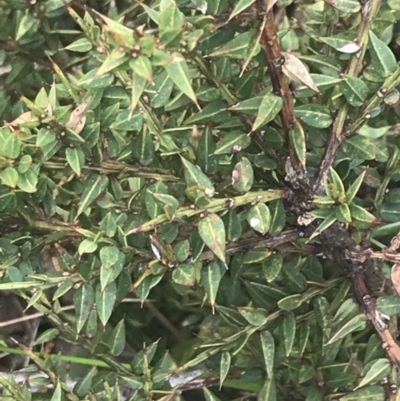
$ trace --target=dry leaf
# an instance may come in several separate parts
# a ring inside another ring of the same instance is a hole
[[[31,111],[26,111],[28,112],[25,112],[18,117],[16,119],[9,123],[9,126],[16,127],[17,127],[21,124],[26,123],[32,121],[33,116]]]
[[[358,44],[354,43],[349,43],[338,49],[336,49],[340,52],[348,54],[352,54],[357,52],[360,50],[360,46]]]
[[[290,79],[295,82],[301,83],[318,93],[320,92],[314,81],[313,81],[307,68],[297,57],[290,53],[284,54],[285,62],[282,67],[283,73]]]
[[[399,296],[400,294],[400,264],[394,264],[391,271],[391,279],[393,286]]]
[[[85,125],[86,119],[86,115],[89,108],[91,102],[91,98],[89,98],[81,104],[76,107],[72,112],[69,120],[66,125],[67,128],[69,128],[73,130],[78,134],[82,131]]]
[[[269,0],[268,3],[266,11],[267,14],[273,7],[277,2],[277,0]]]

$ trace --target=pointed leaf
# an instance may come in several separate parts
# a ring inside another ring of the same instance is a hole
[[[369,33],[370,44],[369,48],[371,55],[372,61],[372,65],[375,71],[381,76],[385,78],[395,71],[397,67],[397,62],[395,57],[391,49],[382,41],[370,30]]]
[[[368,95],[368,88],[364,81],[359,78],[354,77],[350,76],[345,76],[340,85],[344,95],[346,99],[351,106],[358,107],[362,106]]]
[[[264,331],[260,332],[260,337],[261,345],[263,353],[264,361],[266,366],[266,370],[268,378],[272,378],[273,372],[275,352],[275,343],[274,339],[272,335],[269,331]]]
[[[84,185],[84,189],[79,203],[79,207],[76,218],[86,210],[92,202],[94,202],[102,193],[106,188],[108,186],[109,180],[107,176],[92,174],[85,180]]]
[[[77,319],[77,334],[81,331],[89,315],[91,309],[94,303],[94,292],[92,286],[88,284],[86,284],[75,290],[73,298],[75,308],[75,312]]]
[[[155,156],[154,144],[151,135],[149,131],[146,127],[144,127],[139,134],[133,142],[133,156],[142,164],[146,166],[150,165],[153,161]]]
[[[366,326],[366,318],[364,314],[359,314],[348,321],[348,322],[341,326],[341,328],[337,331],[336,331],[327,344],[328,345],[333,343],[342,339],[349,334],[355,331],[359,331]]]
[[[290,131],[289,136],[290,134],[290,140],[297,155],[302,165],[305,166],[306,164],[306,138],[304,130],[301,124],[297,121],[296,122]]]
[[[202,283],[207,294],[208,299],[214,311],[215,302],[219,286],[222,276],[220,267],[217,262],[213,262],[207,266],[202,268],[201,275],[202,279]]]
[[[255,230],[259,232],[263,235],[267,233],[270,227],[271,219],[269,208],[263,203],[259,203],[248,210],[247,215],[247,220],[250,226]]]
[[[183,56],[178,53],[174,53],[172,62],[164,66],[167,73],[177,87],[197,105],[197,100],[189,79],[189,71],[187,65]]]
[[[370,384],[375,383],[385,378],[390,372],[391,365],[388,359],[384,358],[380,358],[375,361],[369,368],[365,375],[361,381],[356,388],[356,389]]]
[[[258,111],[256,119],[252,127],[252,131],[256,130],[262,126],[275,119],[278,114],[282,108],[283,104],[282,98],[277,96],[270,92],[268,92],[263,98]]]
[[[229,20],[230,20],[252,5],[257,0],[240,0],[236,2],[234,9],[233,9],[229,18]]]
[[[297,58],[297,57],[290,53],[286,53],[284,56],[285,58],[285,62],[282,67],[282,70],[287,77],[295,82],[301,83],[305,85],[311,89],[315,92],[320,93],[320,92],[316,84],[313,80],[307,68],[302,61]]]
[[[367,170],[364,170],[356,179],[347,191],[346,194],[347,203],[350,204],[355,197],[360,188],[366,174]]]
[[[123,351],[125,347],[126,336],[125,333],[125,324],[124,319],[121,319],[119,323],[115,326],[111,333],[108,343],[110,347],[110,351],[111,355],[115,356],[119,356]]]
[[[229,372],[231,364],[231,357],[230,353],[225,351],[226,352],[222,352],[220,364],[220,375],[219,373],[220,379],[220,390],[222,387],[223,383],[225,380]]]
[[[247,158],[243,157],[240,162],[236,164],[232,172],[232,184],[233,188],[239,192],[246,192],[250,190],[253,184],[254,180],[254,174],[251,162]]]
[[[283,331],[284,340],[285,352],[286,357],[289,357],[290,353],[291,353],[295,337],[296,331],[296,322],[295,318],[293,314],[289,314],[284,318],[282,327]]]
[[[68,163],[74,172],[80,177],[82,168],[84,166],[85,160],[85,156],[82,150],[74,148],[67,148],[66,151],[66,158]]]
[[[350,392],[348,395],[341,397],[340,401],[385,401],[386,398],[384,388],[380,385],[373,385],[375,386],[370,386]]]
[[[117,290],[115,282],[111,282],[102,290],[100,284],[96,288],[96,292],[95,296],[97,312],[101,322],[105,326],[109,319],[111,315],[114,305],[116,298],[116,292]]]
[[[200,236],[204,242],[223,263],[225,263],[225,246],[226,240],[225,227],[223,222],[221,218],[216,214],[210,214],[199,221],[198,228]]]

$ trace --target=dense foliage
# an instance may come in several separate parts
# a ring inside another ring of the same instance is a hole
[[[16,332],[1,329],[3,353],[27,354],[35,367],[21,373],[29,382],[18,380],[18,374],[0,376],[4,399],[98,400],[258,400],[262,401],[399,400],[396,352],[397,319],[400,309],[396,235],[400,228],[400,163],[399,120],[400,0],[353,0],[114,0],[0,0],[0,112],[3,122],[0,132],[0,283],[2,324],[15,316],[10,311],[13,293],[24,299],[29,310],[46,316],[31,342],[18,341]],[[50,352],[60,339],[75,344],[74,352]],[[121,358],[128,348],[135,356]]]

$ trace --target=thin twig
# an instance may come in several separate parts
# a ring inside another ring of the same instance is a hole
[[[323,184],[325,175],[333,165],[339,148],[348,133],[344,132],[344,128],[350,107],[345,102],[339,111],[333,123],[329,139],[319,167],[317,171],[316,180],[314,184],[314,190],[316,194],[320,194],[324,192]],[[369,40],[368,35],[370,29],[380,7],[381,0],[369,0],[364,3],[362,9],[362,20],[358,34],[357,43],[360,47],[359,52],[352,57],[345,74],[350,76],[357,77],[362,71],[364,57],[367,49]]]
[[[26,321],[33,320],[45,316],[45,314],[40,312],[37,313],[28,315],[25,315],[18,318],[12,319],[6,321],[0,322],[0,328],[1,328],[16,324]],[[126,302],[133,303],[142,303],[143,301],[137,298],[126,298],[121,301],[121,303],[128,303]],[[73,305],[68,305],[60,308],[60,312],[63,312],[74,309],[76,307]],[[151,300],[147,299],[146,298],[145,302],[151,302]]]

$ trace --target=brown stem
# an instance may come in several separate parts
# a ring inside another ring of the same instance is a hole
[[[376,291],[382,287],[385,279],[380,274],[376,272],[373,260],[369,258],[362,262],[356,257],[352,257],[360,251],[345,228],[339,223],[335,223],[321,235],[321,241],[332,259],[336,260],[351,277],[355,294],[359,304],[363,309],[368,319],[374,327],[376,332],[380,338],[383,346],[392,362],[400,369],[400,348],[394,340],[382,315],[377,309],[376,303],[372,295]]]
[[[314,186],[314,190],[316,194],[320,194],[324,192],[323,184],[325,175],[329,169],[335,162],[339,147],[346,137],[346,133],[344,129],[349,110],[349,105],[345,103],[335,118],[330,135],[322,160],[318,169]],[[361,73],[363,66],[363,62],[369,40],[368,33],[380,7],[381,0],[368,0],[362,4],[362,20],[358,34],[357,42],[360,47],[359,52],[352,57],[345,74],[356,77]]]
[[[275,20],[273,12],[264,0],[257,0],[257,6],[259,15],[263,17],[262,23],[263,31],[260,37],[260,42],[264,51],[269,74],[270,75],[273,91],[276,95],[281,97],[283,104],[280,114],[281,121],[289,151],[289,157],[286,166],[286,171],[288,180],[291,186],[296,189],[302,202],[307,202],[311,194],[311,187],[306,169],[296,152],[290,137],[290,132],[296,122],[293,94],[290,88],[289,83],[284,74],[282,67],[285,62],[285,58],[282,54],[275,23]]]

